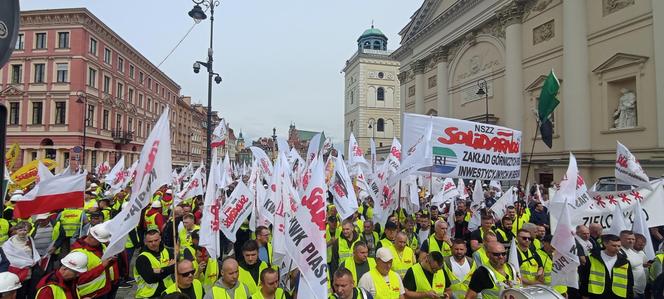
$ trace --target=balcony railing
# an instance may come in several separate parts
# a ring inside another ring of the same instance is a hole
[[[134,133],[129,131],[117,130],[113,131],[112,130],[112,134],[113,142],[117,144],[129,144],[134,138]]]

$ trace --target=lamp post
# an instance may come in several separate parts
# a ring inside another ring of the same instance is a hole
[[[489,125],[489,107],[488,88],[487,81],[483,79],[477,80],[477,84],[479,88],[476,94],[481,96],[484,95],[485,97],[485,123]]]
[[[222,79],[219,74],[213,72],[213,35],[214,11],[215,7],[220,5],[220,0],[192,0],[195,4],[191,11],[188,14],[197,24],[208,17],[207,16],[200,5],[202,4],[210,9],[210,38],[209,47],[207,53],[207,62],[196,61],[193,66],[194,73],[199,73],[201,65],[206,67],[208,74],[208,89],[207,118],[206,147],[207,149],[206,166],[206,176],[209,176],[209,172],[211,163],[211,156],[212,114],[212,81],[214,76],[214,80],[217,84],[221,84]]]
[[[84,104],[83,111],[84,116],[83,119],[83,133],[82,148],[83,156],[81,159],[81,166],[85,169],[86,144],[86,134],[87,130],[86,130],[88,123],[89,116],[87,112],[87,105],[88,107],[86,93],[82,91],[77,91],[77,98],[76,102],[80,104]]]

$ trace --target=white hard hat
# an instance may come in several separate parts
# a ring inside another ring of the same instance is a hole
[[[12,291],[21,288],[21,283],[18,276],[16,274],[9,272],[4,272],[0,273],[0,293],[3,293]]]
[[[10,201],[18,201],[22,199],[23,199],[23,195],[21,194],[15,194],[11,196]]]
[[[24,193],[22,189],[15,189],[17,190],[13,191],[12,195],[23,195]]]
[[[151,207],[154,208],[161,208],[162,206],[160,201],[154,201],[153,203],[152,201]]]
[[[88,260],[87,255],[79,251],[75,251],[70,253],[61,260],[61,264],[66,267],[74,271],[79,273],[83,273],[87,271],[87,264]]]
[[[172,189],[168,189],[164,192],[167,194],[172,194]]]
[[[106,228],[104,223],[102,223],[94,226],[90,228],[89,233],[91,235],[98,241],[102,243],[104,243],[109,242],[111,238],[111,234]]]
[[[49,214],[48,213],[44,213],[42,214],[37,214],[35,218],[35,220],[42,220],[47,219],[49,218]]]
[[[95,183],[91,183],[90,186],[90,188],[96,188],[99,186]]]

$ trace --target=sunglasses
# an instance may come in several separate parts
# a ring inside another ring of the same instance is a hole
[[[495,252],[491,253],[494,257],[503,257],[507,256],[507,252]]]
[[[523,240],[533,241],[533,238],[529,237],[525,237],[519,236],[519,238],[521,238]]]
[[[183,277],[193,276],[195,274],[195,270],[192,270],[187,272],[181,273],[179,274]]]

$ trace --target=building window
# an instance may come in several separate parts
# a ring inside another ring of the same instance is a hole
[[[128,101],[133,104],[134,102],[133,103],[134,90],[132,88],[128,88]]]
[[[155,101],[154,105],[154,109],[153,112],[156,113],[158,112],[158,102]]]
[[[110,113],[109,110],[103,110],[102,128],[102,129],[107,130],[108,130],[109,122]]]
[[[11,80],[12,84],[20,84],[22,81],[22,65],[12,65],[12,75]]]
[[[103,83],[103,90],[101,90],[105,93],[110,93],[110,84],[111,78],[107,76],[104,76]]]
[[[20,102],[12,102],[10,103],[9,116],[9,125],[19,125],[20,106]]]
[[[95,106],[90,104],[89,103],[87,111],[86,124],[87,127],[93,127],[94,122]]]
[[[56,65],[57,73],[57,82],[61,83],[66,82],[67,82],[68,74],[68,64],[66,63],[59,63]]]
[[[15,46],[15,50],[23,50],[24,48],[24,41],[25,43],[24,35],[25,34],[21,33],[17,36],[17,40]]]
[[[143,125],[142,121],[139,120],[138,123],[137,134],[140,138],[141,137],[143,136],[142,131],[143,133]]]
[[[384,119],[380,118],[377,120],[376,127],[376,131],[379,132],[384,132]]]
[[[128,131],[132,131],[133,129],[133,118],[129,117],[128,116],[127,125],[127,129]]]
[[[32,124],[35,125],[42,124],[42,120],[43,104],[42,102],[33,102],[32,105]]]
[[[46,49],[46,44],[47,46],[46,39],[46,33],[35,33],[35,49]]]
[[[90,40],[89,49],[89,53],[95,55],[96,57],[97,53],[97,40],[96,40],[92,38]]]
[[[108,64],[111,64],[111,60],[112,54],[110,49],[109,48],[105,48],[104,51],[104,62]]]
[[[96,150],[92,150],[90,155],[91,157],[91,161],[90,165],[94,165],[93,166],[97,165],[97,152]]]
[[[147,108],[148,112],[151,112],[152,106],[152,99],[150,98],[148,98],[147,104]]]
[[[380,101],[384,101],[385,99],[385,92],[383,87],[379,87],[378,89],[377,87],[377,100]]]
[[[144,76],[143,72],[139,72],[139,84],[141,84],[141,86],[144,82]]]
[[[88,77],[88,86],[95,88],[96,88],[96,70],[92,68],[89,68]]]
[[[122,129],[121,128],[122,120],[122,115],[120,114],[116,114],[116,125],[115,129],[118,130]]]
[[[55,103],[55,124],[61,124],[61,125],[65,124],[66,114],[66,102],[64,101],[58,101],[56,102]]]
[[[34,83],[44,83],[45,76],[45,64],[41,63],[39,63],[34,65]]]
[[[152,90],[152,79],[150,78],[148,78],[148,89]]]
[[[408,96],[411,97],[415,95],[416,89],[415,91],[415,86],[411,86],[410,88],[409,86],[408,92]]]
[[[143,94],[139,94],[138,97],[138,106],[141,108],[143,108]]]
[[[124,72],[124,59],[122,57],[118,57],[118,64],[117,68],[119,72]]]
[[[58,48],[63,49],[69,48],[69,32],[58,32]]]
[[[116,96],[117,97],[121,99],[124,99],[124,93],[123,95],[124,89],[124,87],[122,83],[117,83]]]
[[[354,91],[351,91],[350,94],[350,104],[353,104],[354,102]]]
[[[129,68],[129,75],[131,79],[135,79],[134,78],[135,69],[133,65],[130,65]]]

